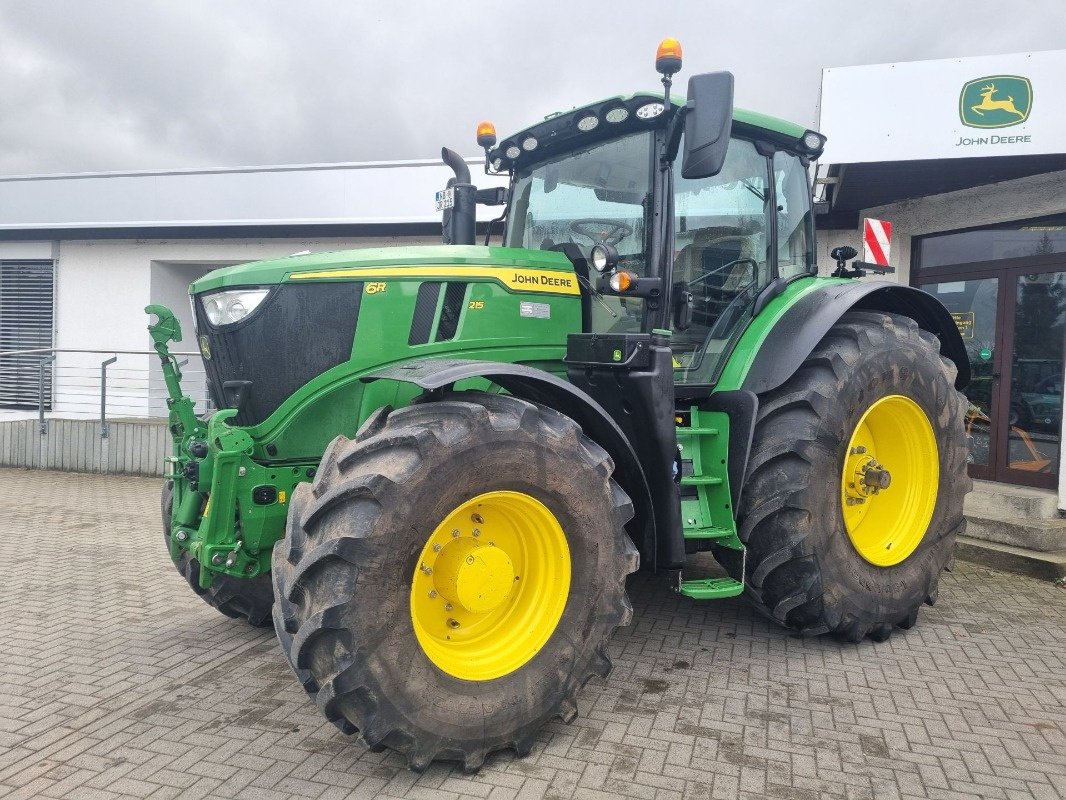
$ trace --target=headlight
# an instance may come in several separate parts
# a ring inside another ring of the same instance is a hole
[[[217,326],[235,323],[247,317],[267,296],[269,289],[240,289],[212,293],[201,298],[205,314],[212,325]]]

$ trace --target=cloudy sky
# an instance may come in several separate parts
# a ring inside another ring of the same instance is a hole
[[[443,144],[474,154],[473,130],[480,118],[493,119],[502,135],[550,113],[609,95],[659,87],[652,60],[658,39],[670,35],[680,38],[686,51],[683,78],[700,70],[731,69],[736,75],[737,104],[813,125],[822,67],[1066,48],[1066,1],[1030,0],[1023,4],[969,0],[785,2],[781,0],[642,0],[494,0],[368,2],[301,0],[0,0],[0,174],[13,174],[423,158],[434,158]]]

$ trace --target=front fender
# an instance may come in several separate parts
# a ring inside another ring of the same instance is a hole
[[[403,363],[360,378],[366,383],[378,380],[389,380],[413,384],[428,392],[447,390],[459,381],[476,378],[489,380],[514,396],[552,408],[568,416],[580,425],[584,433],[608,452],[615,464],[615,478],[633,502],[635,514],[627,529],[645,559],[649,557],[654,564],[656,534],[651,494],[646,476],[632,445],[622,430],[601,405],[585,392],[570,383],[542,370],[518,364],[455,359],[426,358]]]
[[[941,302],[931,295],[918,289],[886,281],[865,282],[830,283],[816,290],[807,292],[792,304],[765,337],[743,380],[742,388],[760,394],[778,387],[794,374],[834,324],[848,311],[855,309],[880,311],[908,317],[940,339],[941,353],[955,364],[958,370],[954,385],[961,390],[969,384],[970,366],[965,346],[954,320]]]

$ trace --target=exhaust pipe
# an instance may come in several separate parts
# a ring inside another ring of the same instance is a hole
[[[472,182],[469,167],[458,153],[445,147],[441,152],[442,161],[454,172],[454,177],[448,180],[447,188],[451,190],[453,195],[453,206],[442,211],[442,237],[444,244],[473,245],[475,241],[476,188]]]

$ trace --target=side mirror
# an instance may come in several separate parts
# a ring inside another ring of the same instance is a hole
[[[692,76],[688,81],[687,110],[685,122],[684,150],[681,173],[685,179],[694,179],[711,177],[719,173],[724,165],[730,137],[733,107],[733,89],[734,79],[732,73],[723,71]]]

